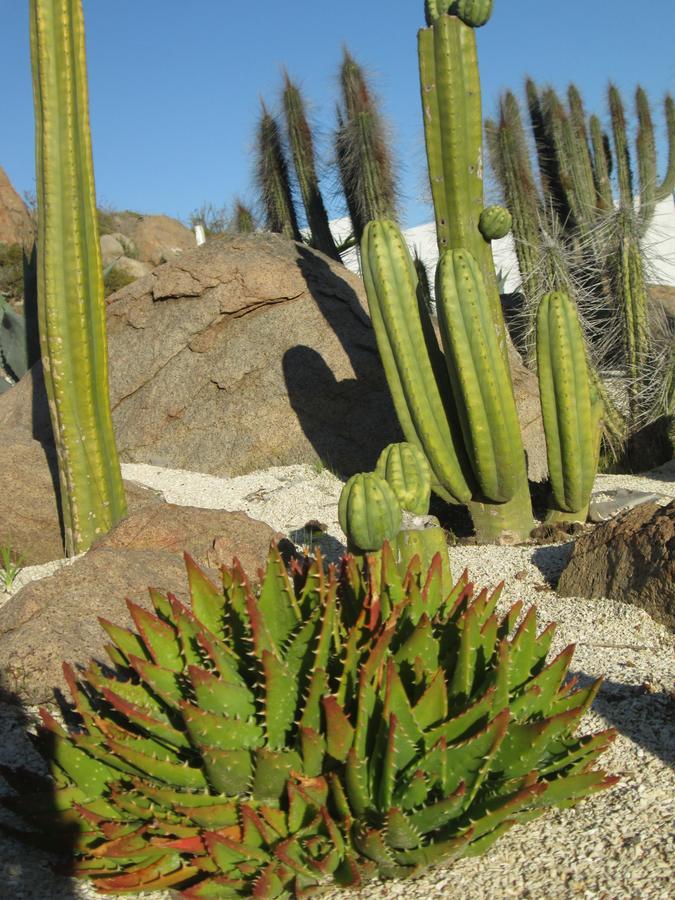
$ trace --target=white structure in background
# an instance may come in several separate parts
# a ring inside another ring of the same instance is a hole
[[[651,283],[675,286],[675,204],[670,196],[658,204],[650,227],[645,238],[650,270],[648,279]],[[434,222],[408,229],[403,233],[412,253],[416,249],[432,277],[438,260]],[[520,277],[512,237],[508,236],[493,243],[493,253],[496,271],[505,277],[504,291],[513,292],[519,287]],[[349,218],[343,218],[331,222],[331,229],[337,241],[346,238],[350,230]],[[352,271],[360,272],[357,250],[353,248],[342,254],[343,263]]]
[[[203,225],[197,223],[194,227],[196,243],[198,247],[199,246],[203,245],[206,241],[205,231]]]

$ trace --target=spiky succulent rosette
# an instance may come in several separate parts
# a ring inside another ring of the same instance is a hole
[[[520,610],[519,603],[500,619],[495,612],[499,594],[475,593],[465,574],[448,596],[442,591],[440,556],[424,574],[416,557],[402,574],[387,543],[373,566],[346,555],[339,572],[318,559],[286,566],[273,547],[258,587],[253,587],[237,562],[223,569],[223,588],[216,588],[187,555],[190,608],[173,596],[150,591],[153,613],[129,601],[135,631],[104,623],[113,670],[92,662],[83,672],[64,667],[75,706],[66,728],[45,712],[38,742],[50,765],[53,781],[3,771],[21,795],[8,803],[43,834],[52,847],[60,841],[73,853],[75,874],[89,878],[102,893],[129,893],[171,886],[188,897],[302,897],[328,881],[355,886],[369,877],[407,875],[424,866],[462,855],[478,854],[515,822],[533,818],[550,805],[567,805],[614,782],[590,767],[614,735],[610,732],[576,739],[572,732],[598,689],[564,684],[572,648],[545,665],[554,628],[536,634],[536,613],[531,610],[511,638]]]
[[[330,776],[334,802],[357,853],[376,864],[380,877],[400,877],[453,857],[479,855],[514,824],[536,818],[551,806],[567,806],[617,781],[591,767],[615,736],[613,731],[575,738],[575,729],[598,691],[601,679],[583,689],[565,680],[574,648],[570,645],[548,664],[546,660],[556,626],[550,625],[538,634],[536,609],[531,607],[511,637],[522,610],[520,601],[501,617],[495,612],[501,591],[475,593],[465,573],[447,598],[440,591],[440,558],[436,556],[424,582],[414,560],[402,578],[385,546],[379,586],[368,584],[354,568],[348,592],[351,607],[363,609],[353,633],[361,632],[363,643],[355,654],[359,665],[342,663],[353,689],[343,689],[325,710],[328,753],[344,764]]]

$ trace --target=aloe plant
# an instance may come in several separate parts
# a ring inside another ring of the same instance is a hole
[[[66,554],[72,555],[86,550],[97,536],[108,531],[127,511],[112,424],[108,385],[108,367],[102,267],[98,237],[89,117],[83,18],[81,0],[30,0],[30,28],[36,125],[36,171],[38,210],[38,320],[44,375],[57,454]]]
[[[22,796],[5,800],[54,850],[74,837],[75,871],[104,893],[127,893],[170,887],[182,890],[184,897],[303,896],[327,880],[356,887],[372,876],[406,876],[427,865],[481,853],[515,822],[533,819],[551,806],[568,806],[617,780],[592,767],[614,736],[612,731],[578,737],[574,733],[600,684],[579,689],[566,679],[573,647],[546,663],[555,627],[537,633],[537,613],[531,608],[514,633],[522,604],[497,615],[500,590],[475,592],[465,573],[451,591],[442,588],[440,558],[423,570],[417,558],[401,572],[387,543],[374,573],[369,559],[343,558],[340,573],[317,560],[293,563],[289,574],[273,547],[259,587],[254,588],[237,563],[223,569],[223,588],[215,587],[186,555],[191,607],[153,589],[150,594],[152,610],[128,602],[135,631],[104,622],[114,673],[93,662],[84,670],[63,667],[75,705],[67,728],[44,711],[37,744],[48,757],[52,779],[1,769]]]

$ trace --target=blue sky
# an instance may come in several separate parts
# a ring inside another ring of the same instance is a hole
[[[339,2],[196,0],[84,0],[95,169],[99,204],[149,213],[163,212],[184,219],[203,203],[228,204],[237,193],[252,202],[252,147],[260,96],[273,105],[278,100],[282,65],[299,82],[311,106],[325,160],[329,160],[337,94],[337,72],[343,43],[368,68],[392,129],[393,145],[401,179],[403,225],[414,226],[432,218],[424,200],[424,155],[416,63],[416,31],[423,23],[423,0],[343,0]],[[661,104],[665,91],[675,91],[675,1],[666,0],[495,0],[493,18],[478,32],[484,111],[493,114],[500,91],[510,88],[520,91],[526,74],[563,90],[571,79],[580,86],[589,111],[604,113],[607,80],[614,80],[629,98],[640,81],[650,94],[660,138],[661,170],[665,161]],[[34,189],[33,120],[27,21],[28,0],[0,0],[0,81],[3,85],[0,160],[19,192]],[[334,199],[330,177],[325,185],[331,216],[343,214],[340,198]]]

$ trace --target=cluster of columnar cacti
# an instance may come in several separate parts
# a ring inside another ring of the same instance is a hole
[[[326,572],[319,560],[293,563],[289,573],[273,547],[259,587],[254,589],[237,563],[223,569],[221,590],[186,556],[191,605],[151,590],[152,611],[129,602],[134,631],[104,621],[114,673],[93,662],[83,672],[63,667],[75,703],[70,725],[64,728],[45,711],[37,743],[48,758],[53,781],[2,770],[23,794],[6,802],[58,849],[60,838],[75,851],[74,871],[105,894],[172,887],[187,897],[305,896],[319,884],[357,885],[374,876],[406,876],[432,864],[481,853],[513,824],[534,818],[553,806],[568,806],[616,781],[592,767],[614,734],[574,735],[600,684],[578,689],[566,678],[573,647],[546,663],[554,626],[537,633],[536,611],[531,609],[514,632],[522,604],[497,615],[500,591],[475,593],[465,574],[452,589],[444,589],[438,557],[424,570],[417,559],[403,572],[385,543],[377,571],[349,556]]]
[[[514,241],[528,309],[534,311],[542,296],[552,290],[575,291],[575,301],[582,307],[599,365],[615,369],[619,363],[628,375],[629,422],[625,423],[606,401],[605,426],[615,439],[640,424],[641,417],[663,413],[659,398],[644,397],[645,379],[659,382],[659,369],[668,370],[667,353],[661,352],[665,330],[656,309],[649,310],[642,239],[653,218],[656,203],[672,194],[675,184],[675,108],[669,95],[664,102],[670,153],[663,179],[658,179],[654,131],[650,107],[644,90],[638,86],[635,97],[638,126],[635,142],[638,180],[634,178],[625,109],[617,87],[610,85],[608,95],[612,137],[605,133],[597,116],[587,116],[577,87],[569,85],[566,106],[551,87],[542,91],[529,79],[526,84],[527,103],[540,176],[538,186],[533,170],[517,99],[510,91],[501,98],[498,122],[485,123],[491,160],[513,219]],[[618,189],[616,200],[611,187],[614,172]]]
[[[57,454],[66,554],[71,555],[86,550],[98,534],[104,533],[125,514],[126,504],[114,438],[109,399],[103,274],[98,237],[88,103],[82,0],[30,0],[30,28],[36,126],[36,172],[38,211],[38,320],[44,375]]]
[[[509,366],[506,335],[490,242],[507,235],[513,217],[504,207],[484,205],[483,184],[481,100],[474,29],[488,21],[491,2],[426,3],[428,27],[420,31],[418,41],[421,89],[427,156],[439,251],[435,297],[442,351],[426,304],[420,301],[420,285],[404,239],[393,221],[370,221],[362,241],[362,265],[372,322],[394,404],[406,440],[424,452],[431,468],[433,490],[448,502],[467,504],[480,540],[524,540],[534,526],[524,452]],[[588,365],[576,369],[577,378],[560,393],[557,381],[546,396],[547,405],[564,427],[576,403],[583,405],[590,394]],[[556,329],[550,329],[539,335],[542,357],[585,359],[585,347],[579,328],[564,346]],[[584,490],[592,484],[595,462],[577,459],[573,445],[566,443],[564,454],[552,446],[549,453],[574,471],[583,468]],[[582,516],[584,503],[570,511],[569,496],[560,501],[565,512]],[[558,436],[550,426],[545,431],[554,443]],[[597,431],[601,420],[594,414],[592,427]]]

